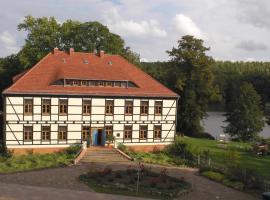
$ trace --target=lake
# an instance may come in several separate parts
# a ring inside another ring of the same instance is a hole
[[[205,129],[205,132],[207,132],[214,136],[218,138],[221,133],[223,133],[223,131],[222,126],[226,126],[226,123],[222,122],[226,119],[225,118],[223,115],[225,113],[221,112],[214,112],[210,111],[212,112],[207,112],[208,116],[207,118],[203,120],[203,125]],[[260,136],[262,136],[265,138],[270,138],[270,126],[265,123],[265,127],[264,128],[260,134]]]

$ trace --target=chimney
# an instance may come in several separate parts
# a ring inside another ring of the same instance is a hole
[[[56,55],[61,52],[59,50],[56,46],[53,50],[53,54]]]
[[[105,52],[104,50],[100,50],[99,53],[99,57],[103,58],[102,57],[104,56]]]
[[[69,51],[69,55],[73,55],[74,53],[74,48],[70,48]]]

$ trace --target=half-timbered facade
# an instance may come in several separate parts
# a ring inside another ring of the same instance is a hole
[[[59,148],[66,147],[72,144],[79,144],[90,138],[92,145],[105,145],[106,137],[110,134],[115,135],[115,146],[119,143],[136,147],[163,145],[169,144],[174,140],[176,124],[176,109],[178,96],[120,56],[106,54],[102,51],[97,55],[93,53],[85,53],[75,52],[71,49],[68,53],[54,49],[54,51],[46,56],[37,64],[29,70],[15,77],[14,84],[3,92],[5,107],[4,115],[5,121],[4,127],[6,144],[8,148]]]

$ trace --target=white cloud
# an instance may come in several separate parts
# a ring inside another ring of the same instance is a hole
[[[174,17],[173,22],[175,28],[180,34],[185,35],[192,35],[196,37],[203,38],[203,35],[201,31],[198,27],[193,21],[191,18],[185,15],[181,14],[178,14]]]
[[[167,33],[164,29],[160,28],[158,21],[152,19],[147,21],[147,20],[138,21],[130,20],[126,20],[119,14],[118,10],[114,8],[109,11],[105,13],[104,18],[105,16],[105,22],[110,29],[111,31],[124,36],[145,36],[162,37],[166,37]]]
[[[0,33],[0,40],[3,46],[7,52],[7,54],[13,53],[17,53],[19,50],[19,46],[18,48],[17,43],[15,39],[8,31],[5,31]]]

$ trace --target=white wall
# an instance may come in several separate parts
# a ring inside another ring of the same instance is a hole
[[[15,97],[11,96],[5,98],[6,104],[6,143],[8,147],[18,147],[24,144],[36,146],[59,145],[64,145],[68,144],[81,143],[81,133],[83,125],[93,127],[102,128],[107,125],[113,126],[113,133],[116,138],[117,143],[123,142],[127,145],[168,143],[174,141],[175,130],[176,108],[176,99],[137,99],[125,98],[106,99],[109,100],[114,100],[114,116],[105,116],[105,98],[86,98],[91,99],[92,103],[91,116],[82,116],[82,104],[83,98],[76,97],[68,98],[61,97],[61,99],[68,99],[68,116],[58,116],[58,105],[60,97],[32,97],[34,103],[33,110],[33,116],[23,116],[23,101],[24,97]],[[51,114],[48,116],[41,116],[41,104],[42,98],[51,98]],[[51,128],[51,142],[41,142],[41,125],[49,125]],[[23,139],[23,126],[33,126],[33,142],[24,143]],[[58,126],[63,126],[61,125],[67,126],[68,133],[67,138],[68,138],[67,142],[58,142]],[[124,116],[125,108],[124,110],[125,100],[129,100],[133,101],[133,116]],[[140,116],[140,104],[141,100],[145,101],[149,101],[149,115],[145,116]],[[125,124],[133,126],[132,140],[124,140],[123,132]],[[162,139],[157,140],[153,139],[153,125],[162,125]],[[139,129],[140,125],[144,125],[148,126],[148,138],[145,140],[139,140]],[[155,116],[154,111],[154,107],[155,101],[162,101],[163,105],[162,116]]]

